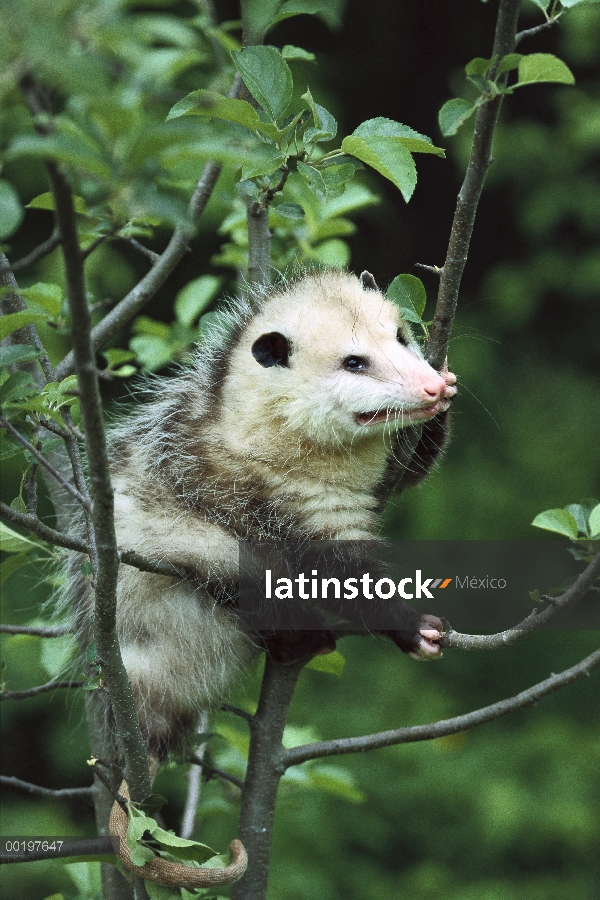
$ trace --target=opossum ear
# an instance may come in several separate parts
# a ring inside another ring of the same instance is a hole
[[[252,353],[255,359],[264,367],[280,366],[289,367],[289,356],[291,348],[290,343],[283,335],[277,332],[272,332],[263,335],[256,340],[252,346]]]
[[[373,275],[367,271],[363,271],[360,276],[360,280],[362,285],[364,289],[377,291],[379,290]]]

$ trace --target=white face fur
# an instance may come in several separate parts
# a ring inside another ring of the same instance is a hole
[[[455,389],[424,360],[402,324],[399,308],[376,290],[365,290],[358,278],[342,273],[324,273],[304,278],[280,294],[273,296],[252,320],[233,353],[223,395],[224,404],[251,428],[271,424],[280,430],[319,444],[345,443],[388,430],[423,422],[447,408]]]

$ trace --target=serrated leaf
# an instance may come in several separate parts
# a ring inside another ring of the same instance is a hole
[[[247,180],[264,175],[272,175],[279,169],[284,162],[284,158],[274,144],[263,144],[261,147],[256,149],[248,159],[242,159],[242,179]]]
[[[8,366],[17,364],[35,359],[41,354],[41,351],[29,344],[14,344],[0,347],[0,366]]]
[[[336,651],[330,653],[314,656],[306,666],[307,668],[334,675],[339,677],[343,672],[345,665],[345,659],[342,654]]]
[[[296,46],[287,44],[282,48],[281,53],[284,59],[309,61],[310,62],[315,62],[316,60],[315,54]]]
[[[161,844],[161,847],[166,848],[171,855],[183,860],[194,861],[202,864],[217,855],[216,852],[206,845],[195,841],[181,838],[157,826],[152,833],[155,840]]]
[[[567,65],[561,60],[552,54],[534,53],[522,57],[518,67],[518,81],[516,87],[534,83],[551,82],[567,84],[575,84],[575,78]]]
[[[147,880],[145,883],[146,891],[150,900],[181,900],[183,895],[181,888],[163,885]],[[198,898],[198,894],[195,891],[193,894],[186,891],[185,892],[190,897]]]
[[[311,189],[321,202],[326,202],[328,193],[327,186],[321,173],[313,167],[299,160],[297,166],[298,173],[305,179]]]
[[[232,57],[248,89],[252,95],[271,118],[274,123],[284,114],[288,107],[292,97],[293,81],[290,69],[278,50],[269,46],[251,46],[239,51],[232,51]]]
[[[24,214],[22,205],[18,194],[14,187],[6,180],[0,178],[0,240],[3,240],[11,236],[19,227],[23,219]]]
[[[342,143],[342,150],[375,169],[397,186],[406,202],[410,200],[417,182],[416,168],[410,152],[403,146],[402,139],[395,137],[361,137],[352,135],[345,138]]]
[[[32,375],[26,372],[19,371],[9,376],[4,382],[0,388],[0,407],[6,406],[13,402],[22,400],[36,393],[38,389]]]
[[[438,115],[438,122],[442,135],[446,137],[454,135],[462,124],[464,124],[476,110],[479,104],[478,102],[473,103],[459,98],[455,98],[446,102],[442,107]]]
[[[215,298],[220,288],[222,279],[209,275],[205,275],[191,281],[178,293],[175,301],[174,308],[177,320],[187,327],[191,327],[195,320],[199,317]]]
[[[532,522],[533,526],[561,534],[575,540],[578,534],[578,530],[577,523],[573,515],[564,509],[551,509],[538,514]]]
[[[529,592],[529,595],[532,600],[536,603],[538,603],[542,602],[540,594],[538,589]]]
[[[132,865],[141,867],[146,863],[151,861],[155,855],[151,849],[141,845],[137,845],[131,849],[130,854]]]
[[[25,537],[13,530],[4,522],[0,520],[0,551],[11,553],[26,553],[32,549],[41,547],[40,544]]]
[[[378,117],[364,122],[356,128],[353,134],[361,138],[378,137],[389,137],[398,138],[406,149],[412,153],[417,152],[430,153],[442,157],[446,156],[444,150],[435,146],[430,138],[401,123],[382,117]]]
[[[183,116],[195,115],[219,119],[242,125],[254,132],[263,131],[271,137],[276,136],[276,130],[271,126],[262,122],[256,110],[246,101],[238,99],[225,97],[215,92],[207,90],[196,90],[188,95],[172,107],[167,116],[167,120],[179,118]]]
[[[26,206],[26,208],[33,208],[53,211],[55,208],[54,195],[50,192],[45,192],[32,199]],[[76,214],[87,215],[87,208],[84,200],[81,196],[74,195],[72,199]]]
[[[303,207],[299,204],[291,202],[285,202],[272,207],[273,211],[285,218],[296,220],[304,219],[305,213]]]
[[[588,529],[589,509],[582,504],[569,504],[564,509],[574,517],[580,534],[589,535]]]
[[[386,293],[390,299],[401,307],[412,309],[420,321],[424,311],[427,299],[425,288],[421,280],[413,275],[407,274],[403,274],[396,277],[390,285]]]
[[[62,308],[63,292],[60,286],[55,284],[39,282],[27,288],[21,289],[21,294],[32,304],[41,308],[46,311],[55,319],[60,313]]]
[[[2,340],[10,334],[19,329],[27,325],[47,321],[49,315],[28,311],[7,314],[0,317],[0,340]]]
[[[600,535],[600,503],[590,512],[588,523],[589,531],[591,537],[595,538]]]
[[[262,39],[269,28],[276,21],[275,16],[282,0],[242,0],[241,6],[243,21],[250,36],[254,39]]]

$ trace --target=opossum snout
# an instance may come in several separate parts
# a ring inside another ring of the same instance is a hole
[[[423,399],[428,401],[435,402],[444,398],[446,391],[446,380],[440,376],[433,375],[421,382],[420,391]]]

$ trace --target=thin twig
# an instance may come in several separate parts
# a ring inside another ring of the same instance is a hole
[[[61,240],[60,233],[55,229],[50,237],[32,251],[26,256],[17,261],[12,264],[12,268],[15,273],[35,263],[51,252],[60,244]]]
[[[160,258],[160,254],[157,253],[146,247],[142,244],[132,237],[122,237],[122,239],[129,243],[133,247],[148,258],[150,259],[154,265]]]
[[[535,610],[520,623],[502,632],[490,635],[474,635],[462,634],[449,629],[444,635],[440,643],[444,647],[463,650],[496,650],[510,645],[537,631],[547,627],[559,614],[569,609],[583,597],[592,586],[600,574],[600,552],[580,575],[571,587],[560,596],[552,598],[552,604],[539,613]]]
[[[558,20],[558,18],[551,17],[546,21],[538,25],[528,29],[523,30],[516,35],[515,42],[515,48],[523,39],[531,37],[555,25]]]
[[[11,691],[5,690],[0,692],[0,700],[19,700],[31,697],[57,689],[70,688],[82,688],[84,681],[50,681],[48,683],[24,690],[18,691]]]
[[[254,719],[254,716],[246,711],[236,707],[229,704],[222,704],[221,709],[222,711],[231,713],[245,719],[248,723],[252,723]]]
[[[0,416],[0,424],[40,463],[44,466],[49,473],[86,509],[90,508],[89,502],[61,473],[56,470],[40,452],[25,438],[12,425],[4,416]]]
[[[283,761],[285,768],[305,762],[312,759],[365,751],[400,744],[434,739],[464,731],[475,726],[491,721],[516,710],[533,705],[545,696],[590,673],[600,665],[600,650],[597,650],[578,664],[531,687],[514,696],[466,714],[427,724],[395,729],[357,737],[317,742],[284,750]]]
[[[41,387],[45,381],[55,381],[55,373],[44,347],[34,326],[29,324],[9,335],[7,340],[11,342],[32,344],[39,352],[39,356],[24,367],[28,371],[32,374],[37,384]],[[5,254],[0,251],[0,285],[11,288],[11,292],[2,296],[2,311],[8,313],[21,312],[27,309],[25,302],[19,292],[19,288],[10,264]]]
[[[11,625],[0,624],[0,633],[15,634],[25,634],[47,638],[58,637],[68,634],[72,634],[74,631],[73,627],[69,625],[57,626],[53,627],[37,626]]]
[[[50,789],[24,781],[18,778],[0,775],[0,784],[5,787],[12,788],[19,791],[33,795],[55,799],[82,799],[91,802],[93,795],[93,787],[83,787],[66,789]]]
[[[215,775],[231,783],[241,790],[244,788],[244,781],[236,776],[221,769],[205,762],[197,756],[195,755],[189,757],[189,761],[194,765],[202,768],[208,775]]]
[[[37,515],[37,504],[38,500],[37,493],[37,478],[38,464],[32,464],[25,484],[25,488],[27,495],[27,501],[26,510],[29,515]],[[38,450],[41,450],[41,442],[38,442],[36,446]]]

